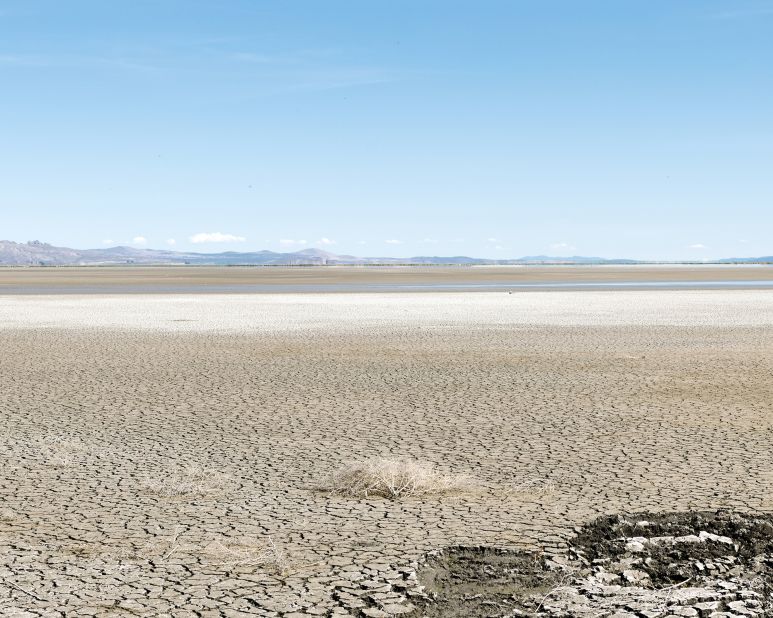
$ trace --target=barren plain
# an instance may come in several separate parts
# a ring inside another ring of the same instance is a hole
[[[719,280],[738,288],[755,287],[763,283],[773,284],[773,264],[643,265],[587,265],[457,266],[327,266],[323,267],[245,266],[142,266],[74,267],[0,267],[0,294],[22,294],[198,293],[356,292],[411,291],[465,291],[504,288],[508,286],[539,287],[574,285],[585,286],[705,286]]]
[[[385,616],[411,614],[417,587],[416,561],[432,550],[457,545],[561,551],[578,526],[600,515],[631,511],[729,508],[750,513],[773,510],[773,290],[674,290],[496,293],[0,296],[0,616]],[[318,483],[343,464],[376,457],[400,458],[433,464],[440,472],[470,476],[470,488],[457,494],[399,500],[349,498],[319,492]]]

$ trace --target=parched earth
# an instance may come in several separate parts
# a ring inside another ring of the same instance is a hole
[[[0,304],[0,616],[351,616],[430,615],[432,585],[422,567],[442,548],[488,547],[484,564],[507,554],[555,563],[580,562],[568,577],[560,566],[533,581],[535,590],[565,588],[569,577],[596,577],[598,585],[631,587],[623,571],[648,572],[640,587],[691,586],[646,571],[637,552],[601,557],[567,553],[585,524],[602,515],[686,511],[766,513],[772,510],[773,403],[773,293],[757,292],[562,293],[526,304],[512,297],[420,295],[379,310],[376,299],[338,298],[328,311],[314,301],[253,301],[211,296],[204,309],[187,298],[156,305],[139,297],[64,302],[19,297]],[[398,501],[352,499],[321,494],[313,486],[343,463],[379,456],[401,457],[432,463],[442,472],[471,475],[472,490],[459,495]],[[539,610],[574,611],[550,594]],[[716,611],[746,615],[730,602],[752,600],[726,597]],[[216,319],[233,320],[234,327],[196,326]],[[272,312],[281,310],[290,327],[278,328]],[[654,536],[625,529],[615,539]],[[690,536],[680,530],[655,536]]]

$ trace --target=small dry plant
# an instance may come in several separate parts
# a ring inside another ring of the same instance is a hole
[[[197,465],[191,465],[179,472],[166,474],[162,476],[146,478],[142,484],[143,488],[160,495],[168,497],[193,496],[200,496],[224,490],[229,484],[229,476],[215,470]]]
[[[205,547],[204,551],[212,563],[218,566],[231,568],[239,566],[260,566],[279,573],[287,573],[290,568],[290,562],[284,551],[275,544],[270,535],[265,542],[248,538],[237,540],[230,539],[222,540],[218,539],[214,540]]]
[[[236,539],[222,536],[214,539],[205,545],[190,538],[185,527],[178,525],[167,535],[161,531],[142,546],[122,555],[124,561],[149,560],[163,562],[182,553],[188,555],[203,555],[212,566],[231,568],[241,566],[259,566],[278,573],[288,573],[291,566],[290,561],[284,552],[270,536],[263,540],[246,537]]]
[[[337,495],[360,498],[381,497],[394,500],[407,497],[455,493],[469,488],[470,482],[467,477],[456,475],[444,475],[437,472],[432,465],[413,461],[396,459],[373,459],[364,462],[350,463],[331,475],[318,489]]]
[[[80,439],[61,436],[49,436],[33,442],[37,451],[37,456],[50,466],[64,468],[82,464],[92,463],[94,459],[106,454],[106,449],[86,442]]]
[[[525,495],[536,497],[541,497],[555,493],[559,490],[555,481],[551,479],[535,478],[526,478],[512,484],[507,487],[508,493],[515,496],[521,497]]]

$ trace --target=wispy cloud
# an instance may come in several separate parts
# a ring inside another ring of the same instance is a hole
[[[761,5],[750,6],[739,8],[734,8],[722,11],[718,11],[710,14],[709,18],[720,20],[729,20],[744,19],[769,16],[773,18],[773,5],[769,4],[763,4]]]
[[[688,246],[689,249],[697,250],[701,250],[709,248],[707,246],[701,243],[696,243]]]
[[[147,239],[143,236],[136,236],[132,239],[132,243],[134,244],[143,245],[148,243]]]
[[[111,239],[104,239],[103,241],[102,239],[102,244],[106,245],[110,245],[114,244],[114,241]]]
[[[250,72],[259,83],[270,86],[268,94],[277,94],[295,92],[328,90],[393,82],[404,79],[406,72],[377,66],[365,66],[358,64],[350,64],[340,51],[329,49],[301,49],[279,52],[242,50],[225,52],[220,58],[233,64],[242,65],[242,70]]]
[[[126,58],[106,56],[98,56],[55,54],[29,54],[8,53],[0,55],[0,67],[45,68],[95,69],[115,69],[139,71],[156,71],[159,67]]]
[[[556,242],[558,243],[553,243],[549,245],[550,250],[565,251],[570,251],[576,249],[576,247],[568,243],[564,242]]]
[[[228,57],[232,60],[249,64],[266,65],[293,65],[318,63],[321,61],[328,61],[339,54],[333,49],[297,49],[279,53],[275,52],[241,50],[230,53]]]
[[[335,245],[337,241],[324,237],[313,243],[316,245],[321,245],[326,246]]]
[[[389,239],[385,240],[386,245],[387,244],[394,245],[398,245],[403,244],[403,241],[402,240],[394,239]]]
[[[285,83],[280,83],[272,90],[277,93],[292,92],[320,91],[388,83],[399,80],[398,76],[393,72],[377,68],[337,68],[333,67],[299,71],[282,76],[279,81]]]
[[[227,243],[246,242],[246,237],[229,234],[224,234],[220,232],[212,232],[208,233],[199,233],[189,237],[189,241],[193,243]]]
[[[252,64],[266,65],[283,64],[288,62],[288,60],[280,56],[265,53],[245,52],[235,52],[229,57],[234,61]]]
[[[166,240],[166,244],[170,246],[172,246],[176,245],[176,239],[172,238],[170,238]]]

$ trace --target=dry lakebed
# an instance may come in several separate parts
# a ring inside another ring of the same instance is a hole
[[[426,293],[0,295],[0,616],[356,616],[618,616],[761,616],[771,612],[770,561],[773,556],[773,290],[620,290]]]

